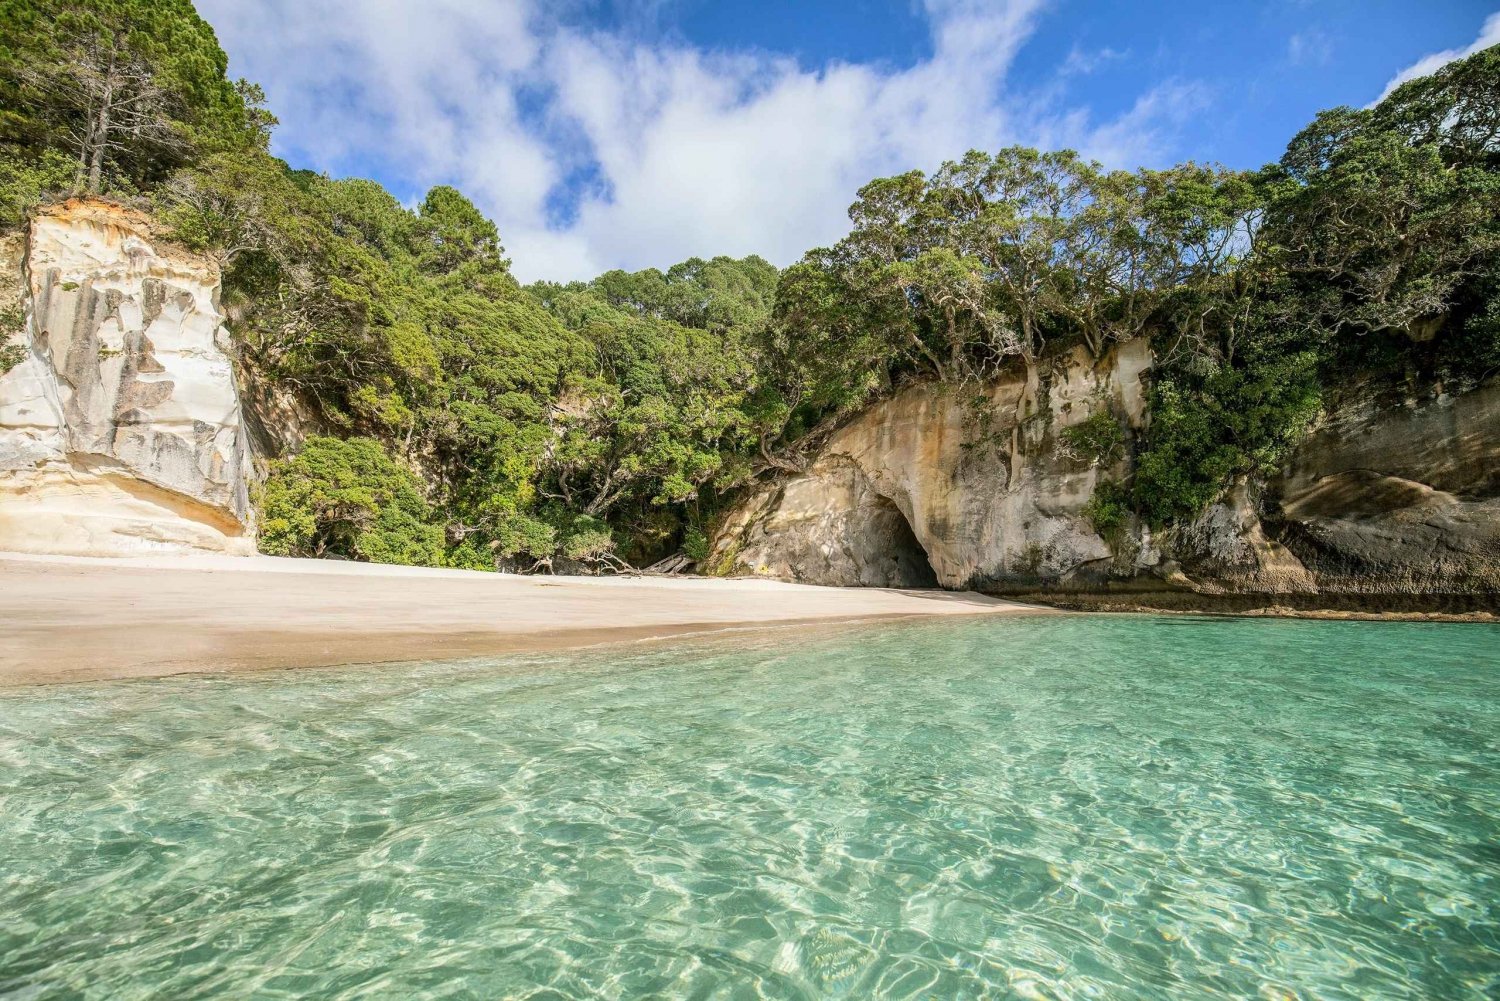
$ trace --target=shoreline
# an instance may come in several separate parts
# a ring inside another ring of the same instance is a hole
[[[1200,615],[1235,618],[1262,618],[1392,622],[1500,623],[1493,600],[1483,595],[1407,595],[1403,596],[1348,594],[1304,595],[1206,594],[1187,591],[1023,592],[998,596],[1076,613],[1121,614]]]
[[[820,587],[766,580],[659,577],[546,577],[272,557],[184,556],[108,558],[0,555],[0,688],[166,676],[381,664],[543,652],[756,628],[803,626],[950,615],[1066,614],[1057,609],[965,592]]]

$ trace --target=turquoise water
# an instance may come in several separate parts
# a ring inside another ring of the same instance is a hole
[[[0,998],[171,998],[1480,998],[1500,996],[1500,627],[1126,617],[1058,617],[792,630],[511,661],[91,685],[0,693]]]

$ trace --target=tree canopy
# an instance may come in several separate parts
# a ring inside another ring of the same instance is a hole
[[[1068,151],[973,151],[936,169],[874,179],[856,192],[847,236],[780,271],[759,257],[691,259],[664,270],[609,271],[588,282],[517,284],[496,226],[456,188],[438,185],[410,209],[374,182],[296,171],[268,153],[272,118],[256,85],[227,79],[224,52],[188,0],[0,0],[0,225],[17,225],[35,205],[72,194],[98,194],[147,206],[180,242],[217,258],[224,270],[223,299],[243,375],[305,404],[316,432],[294,453],[275,458],[262,494],[265,544],[274,551],[480,567],[640,562],[701,544],[715,513],[749,480],[800,466],[825,433],[854,410],[914,378],[969,385],[1013,366],[1031,377],[1048,354],[1080,348],[1100,357],[1114,343],[1148,335],[1155,351],[1149,429],[1132,442],[1131,481],[1109,484],[1094,506],[1116,524],[1130,512],[1158,525],[1191,518],[1236,478],[1273,470],[1350,373],[1433,374],[1462,388],[1500,369],[1500,49],[1486,50],[1401,86],[1375,108],[1328,110],[1292,139],[1280,161],[1253,172],[1189,163],[1163,170],[1111,170]],[[1069,447],[1114,456],[1128,444],[1101,420]]]

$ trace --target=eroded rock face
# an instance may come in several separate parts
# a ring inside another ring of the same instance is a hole
[[[78,555],[118,555],[185,549],[238,553],[254,552],[249,495],[251,461],[218,301],[219,275],[209,262],[158,241],[144,215],[101,202],[72,200],[36,217],[21,255],[15,244],[3,264],[7,273],[24,275],[24,357],[0,378],[0,549]]]
[[[1375,396],[1358,397],[1338,408],[1301,444],[1283,473],[1268,485],[1267,525],[1314,575],[1321,590],[1355,594],[1500,594],[1500,382],[1494,381],[1456,397],[1439,392],[1392,402]]]
[[[1080,351],[1044,365],[1031,379],[1018,369],[976,390],[919,383],[866,410],[834,435],[805,472],[763,487],[729,517],[716,535],[711,565],[722,571],[760,574],[815,583],[917,585],[921,569],[890,513],[899,512],[941,586],[1005,592],[1174,589],[1216,595],[1400,594],[1405,595],[1500,595],[1500,381],[1453,397],[1437,392],[1395,403],[1372,391],[1352,391],[1297,449],[1284,471],[1269,482],[1236,481],[1192,523],[1157,535],[1136,521],[1103,536],[1094,529],[1087,506],[1098,484],[1130,476],[1130,439],[1143,428],[1151,355],[1148,343],[1134,340],[1095,362]],[[1124,440],[1115,456],[1083,456],[1065,431],[1102,412],[1115,418]]]
[[[1140,427],[1144,414],[1143,375],[1151,361],[1144,341],[1125,344],[1095,365],[1081,351],[1046,365],[1031,377],[1019,370],[978,388],[921,383],[871,407],[835,434],[805,473],[763,489],[736,512],[716,536],[715,559],[740,571],[827,584],[918,583],[909,551],[895,579],[881,560],[878,540],[892,535],[891,507],[903,516],[940,586],[1001,589],[1038,580],[1080,586],[1107,576],[1117,556],[1096,532],[1083,511],[1099,478],[1114,471],[1121,458],[1100,461],[1064,446],[1062,432],[1103,411],[1116,417],[1125,436]],[[1140,547],[1131,559],[1155,559],[1149,547]]]
[[[779,577],[817,584],[892,587],[934,587],[939,582],[905,514],[890,497],[881,494],[858,464],[839,454],[823,460],[817,473],[789,481],[761,495],[762,507],[745,511],[743,552],[763,560],[756,569]]]

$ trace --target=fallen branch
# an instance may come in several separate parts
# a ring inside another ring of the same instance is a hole
[[[648,575],[670,576],[686,572],[695,565],[695,561],[680,553],[676,553],[661,560],[638,572]]]

